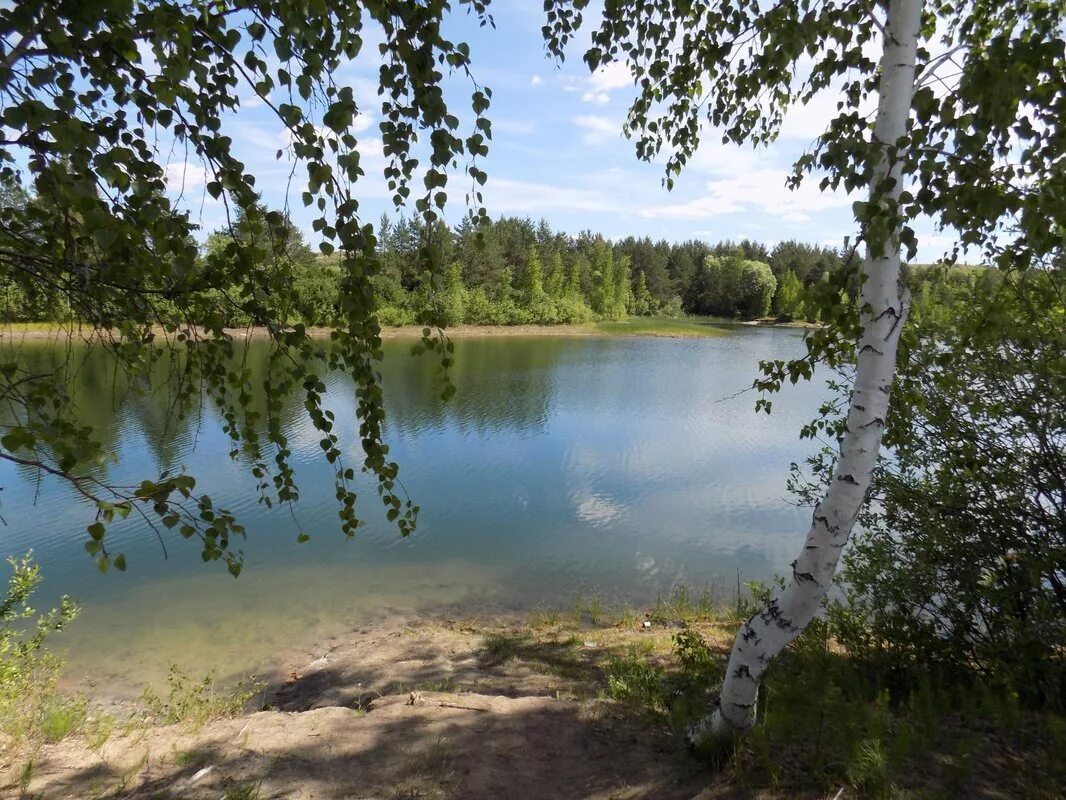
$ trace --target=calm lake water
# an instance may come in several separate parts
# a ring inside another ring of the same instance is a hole
[[[128,572],[99,574],[82,548],[92,511],[68,489],[7,463],[0,464],[3,554],[21,554],[32,547],[47,579],[36,604],[42,608],[65,591],[85,604],[81,617],[55,643],[68,654],[70,675],[90,677],[101,686],[157,680],[172,662],[189,671],[269,670],[282,654],[312,652],[334,637],[388,614],[451,611],[465,613],[568,603],[581,594],[640,603],[680,582],[734,592],[737,580],[765,579],[788,568],[809,514],[788,504],[785,485],[790,462],[802,459],[812,446],[797,439],[798,428],[813,416],[823,391],[819,383],[790,387],[775,400],[773,415],[754,414],[752,392],[730,397],[751,384],[760,358],[787,358],[803,352],[801,331],[740,327],[726,337],[707,339],[508,337],[457,340],[456,396],[445,405],[436,397],[430,361],[409,356],[410,342],[388,340],[383,370],[389,418],[387,438],[407,489],[422,509],[417,535],[403,540],[385,520],[372,490],[360,502],[368,523],[354,541],[345,541],[337,524],[331,473],[318,448],[318,436],[295,411],[288,432],[302,492],[298,529],[286,510],[269,511],[255,502],[254,481],[242,465],[230,461],[218,421],[210,412],[178,430],[166,426],[166,391],[146,398],[115,391],[108,364],[88,358],[77,388],[88,420],[101,427],[118,457],[109,474],[118,480],[151,477],[164,467],[185,466],[217,502],[235,512],[248,529],[244,573],[235,581],[220,563],[202,564],[197,543],[172,535],[164,540],[167,557],[154,533],[131,518],[109,531],[110,548],[127,554]],[[353,392],[338,378],[327,395],[347,441],[356,448]],[[56,345],[25,343],[24,358],[55,358]],[[306,544],[295,541],[300,528],[313,536]]]

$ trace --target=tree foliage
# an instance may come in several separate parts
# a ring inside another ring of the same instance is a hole
[[[863,531],[846,557],[843,580],[849,602],[835,611],[841,638],[853,651],[885,662],[893,669],[933,672],[947,678],[969,669],[981,672],[985,681],[1019,693],[1031,704],[1066,701],[1066,668],[1061,657],[1066,644],[1066,316],[1062,271],[956,275],[929,300],[915,304],[915,320],[904,341],[896,390],[902,399],[885,435],[890,452],[882,461],[863,519]],[[816,476],[826,474],[826,454],[812,462]],[[833,416],[819,423],[840,424]],[[809,498],[810,485],[798,484]]]
[[[31,598],[41,581],[40,569],[29,553],[20,558],[7,558],[11,569],[5,592],[0,595],[0,731],[17,741],[39,727],[50,710],[49,703],[54,703],[60,664],[59,660],[45,649],[46,640],[54,633],[62,630],[78,615],[79,607],[64,595],[58,608],[40,614],[31,606]]]
[[[784,320],[792,320],[802,318],[804,309],[803,294],[803,286],[799,279],[792,270],[788,269],[780,277],[777,284],[777,289],[773,301],[773,309],[778,318]]]
[[[325,5],[262,0],[227,0],[207,5],[185,1],[63,4],[32,0],[0,8],[1,179],[9,186],[25,172],[32,202],[5,202],[0,211],[0,275],[28,297],[44,290],[63,299],[72,316],[97,332],[91,339],[111,349],[122,371],[141,376],[165,349],[179,353],[184,380],[174,406],[181,414],[205,393],[219,406],[234,455],[251,463],[263,504],[292,503],[300,496],[280,415],[280,398],[294,386],[302,387],[308,419],[321,436],[322,455],[334,466],[341,529],[351,537],[360,523],[352,481],[359,467],[374,476],[388,516],[405,535],[414,527],[418,509],[404,494],[382,438],[383,411],[376,363],[381,357],[375,283],[380,267],[373,228],[361,219],[356,189],[361,177],[356,98],[336,77],[337,69],[362,55],[370,33],[379,34],[379,129],[387,159],[384,175],[397,205],[410,201],[428,226],[447,201],[448,174],[466,174],[472,188],[469,200],[479,214],[483,174],[476,160],[487,153],[489,93],[469,76],[469,47],[446,38],[441,27],[457,6],[490,23],[483,0],[398,5],[379,1]],[[126,566],[121,554],[110,552],[105,535],[108,521],[133,513],[201,542],[204,560],[224,559],[235,575],[242,564],[234,539],[244,532],[232,514],[214,507],[191,475],[166,473],[129,486],[113,485],[93,469],[107,456],[95,432],[80,425],[64,392],[63,374],[29,374],[13,362],[0,364],[0,394],[17,412],[0,439],[0,457],[64,478],[94,505],[97,518],[88,526],[86,546],[101,568]],[[306,177],[298,197],[317,212],[313,225],[325,254],[338,252],[336,330],[327,344],[287,325],[296,283],[289,268],[274,269],[275,243],[288,240],[286,215],[261,209],[253,176],[232,152],[241,98],[253,98],[270,111],[291,142],[286,155]],[[229,240],[199,257],[194,224],[176,205],[167,183],[168,150],[206,173],[206,194],[227,209]],[[359,392],[361,464],[350,464],[323,403],[323,368],[346,372]],[[255,385],[234,358],[233,340],[223,327],[237,313],[266,326],[274,347],[268,377]],[[470,78],[470,126],[465,132],[446,102],[443,85],[452,73]],[[444,342],[427,334],[426,344],[439,350],[445,369],[451,361]],[[441,271],[435,249],[422,253],[425,268]],[[251,397],[266,393],[266,417],[252,408]]]
[[[777,283],[768,264],[746,258],[739,249],[721,256],[707,256],[693,283],[691,298],[692,307],[695,313],[724,316],[762,317],[769,314]]]
[[[854,205],[862,241],[881,241],[897,222],[925,216],[952,232],[985,263],[1010,268],[1040,267],[1061,250],[1066,227],[1060,122],[1066,111],[1066,85],[1062,80],[1066,7],[1036,0],[960,2],[928,4],[920,31],[918,80],[907,139],[892,145],[902,174],[915,176],[896,202],[883,198]],[[879,3],[803,1],[768,5],[752,0],[727,0],[695,4],[681,0],[655,0],[646,4],[609,4],[583,56],[591,71],[613,62],[629,68],[637,91],[624,125],[640,159],[665,158],[668,188],[711,130],[725,142],[748,145],[772,142],[789,110],[828,92],[842,103],[810,150],[797,161],[790,185],[796,186],[808,175],[820,176],[820,187],[852,190],[864,184],[874,150],[868,101],[876,93],[877,63],[871,56],[880,35]],[[856,314],[830,299],[820,315],[828,326],[808,338],[808,357],[785,364],[766,363],[760,388],[777,389],[786,378],[808,375],[812,361],[845,357],[856,332]],[[584,20],[589,0],[550,0],[544,33],[550,51],[561,58]],[[911,258],[916,250],[915,233],[904,223],[900,242]]]

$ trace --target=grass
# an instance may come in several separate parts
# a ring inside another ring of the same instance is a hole
[[[1058,798],[1066,781],[1066,717],[1054,710],[1023,710],[1017,697],[983,685],[976,676],[966,685],[938,683],[926,674],[884,675],[877,666],[858,662],[835,645],[828,623],[819,620],[773,664],[764,679],[757,728],[745,739],[719,742],[703,754],[722,771],[722,779],[743,793],[769,798],[831,796],[902,800],[979,796]],[[654,725],[669,726],[681,746],[688,728],[712,709],[738,620],[765,587],[750,587],[753,600],[729,604],[717,592],[679,586],[643,611],[609,607],[583,596],[566,611],[536,610],[527,625],[485,638],[485,660],[496,665],[509,660],[568,679],[568,698],[607,698]],[[595,647],[580,647],[582,641],[595,641]]]
[[[87,709],[87,704],[84,698],[79,697],[69,698],[56,694],[42,708],[38,725],[40,733],[47,742],[53,743],[61,740],[84,727],[88,716]]]
[[[772,664],[763,681],[757,728],[743,740],[719,740],[704,755],[719,772],[716,782],[743,796],[773,798],[834,796],[891,800],[983,796],[1058,798],[1066,781],[1066,716],[1054,711],[1025,709],[1016,696],[984,685],[976,678],[966,684],[939,682],[928,674],[888,675],[841,652],[826,621],[817,621]],[[741,609],[713,590],[678,586],[643,609],[615,607],[594,596],[582,596],[560,610],[541,608],[530,614],[528,624],[486,631],[481,647],[481,664],[504,675],[535,672],[553,676],[547,690],[614,718],[626,717],[649,730],[672,730],[682,750],[687,729],[712,709]],[[246,682],[222,689],[212,676],[193,681],[174,669],[165,696],[148,693],[145,701],[156,722],[185,722],[198,725],[215,718],[240,714],[260,686]],[[445,797],[458,786],[451,741],[442,739],[412,754],[407,777],[395,785],[393,797]],[[112,722],[87,715],[84,700],[47,709],[38,725],[40,740],[55,741],[77,730],[106,739]],[[259,785],[232,784],[221,797],[231,800],[257,800]],[[448,679],[407,686],[404,690],[461,692],[467,689]],[[175,763],[191,769],[200,766],[205,755],[193,749],[174,753]],[[14,780],[27,787],[34,770],[32,758]],[[751,587],[754,603],[765,588]]]
[[[712,588],[698,590],[680,583],[668,593],[657,598],[649,612],[651,621],[655,623],[664,624],[668,623],[723,622],[732,620],[729,610],[723,603],[716,590]]]
[[[197,769],[207,765],[211,757],[210,753],[207,750],[199,749],[186,750],[178,751],[175,756],[174,762],[184,768],[190,768]]]
[[[621,654],[611,656],[604,673],[605,683],[605,694],[613,699],[635,704],[657,712],[663,712],[668,709],[669,695],[664,673],[662,668],[650,662],[638,648],[633,648]]]
[[[92,329],[88,326],[78,323],[47,321],[39,322],[5,322],[0,325],[0,333],[60,333],[83,328]]]
[[[260,788],[258,784],[241,784],[232,786],[225,791],[220,800],[259,800],[260,796]]]
[[[618,321],[600,322],[595,324],[596,330],[614,335],[634,335],[688,338],[707,338],[720,337],[729,335],[731,322],[717,318],[691,316],[682,318],[660,317],[631,317],[625,320]]]
[[[209,673],[199,680],[192,680],[176,667],[172,666],[168,676],[168,690],[165,696],[159,694],[151,687],[146,688],[141,699],[151,717],[161,724],[185,723],[197,729],[211,720],[235,716],[243,712],[253,698],[263,690],[264,684],[253,678],[241,680],[232,687],[217,687],[215,673]]]
[[[444,800],[455,795],[454,789],[458,786],[459,780],[454,767],[454,750],[451,742],[445,736],[440,736],[425,749],[415,753],[403,770],[404,776],[395,783],[389,796],[393,800]]]

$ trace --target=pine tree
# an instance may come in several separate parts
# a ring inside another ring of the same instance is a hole
[[[593,308],[600,315],[607,318],[611,318],[614,310],[615,283],[613,251],[602,239],[597,241],[594,247],[594,256],[593,273],[594,281]]]
[[[626,254],[615,259],[613,274],[614,282],[611,316],[616,319],[624,319],[632,305],[631,277],[630,260]]]
[[[561,253],[556,249],[552,254],[551,267],[548,278],[547,285],[547,293],[553,299],[559,299],[564,296],[566,289],[566,276]]]
[[[643,316],[647,316],[652,314],[653,310],[653,299],[648,289],[646,275],[644,271],[639,271],[637,278],[637,285],[633,292],[633,300],[632,307],[634,315]]]
[[[545,293],[543,275],[543,268],[538,250],[535,246],[530,248],[526,265],[524,295],[527,302],[531,304],[540,300],[544,297]]]

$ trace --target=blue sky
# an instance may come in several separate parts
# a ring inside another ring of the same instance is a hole
[[[540,0],[502,0],[492,8],[497,29],[480,28],[463,12],[450,21],[447,33],[453,40],[469,42],[476,79],[493,90],[491,153],[483,164],[490,177],[484,193],[490,216],[516,215],[547,219],[553,227],[574,234],[586,228],[614,239],[632,235],[679,240],[696,238],[714,241],[748,237],[771,243],[791,238],[835,246],[855,232],[850,206],[855,197],[820,192],[812,179],[792,193],[784,185],[791,164],[813,141],[835,110],[835,98],[827,95],[789,113],[777,143],[761,150],[721,145],[713,131],[705,132],[700,150],[669,193],[662,185],[662,165],[637,160],[633,143],[623,138],[620,127],[635,89],[624,66],[612,65],[591,76],[581,59],[583,39],[576,42],[565,65],[557,65],[546,56],[540,30],[544,18]],[[296,223],[309,231],[311,215],[301,207],[298,173],[290,185],[291,163],[274,159],[277,149],[286,145],[281,124],[249,94],[240,113],[225,123],[238,154],[255,174],[266,203],[274,208],[288,205]],[[384,166],[376,116],[377,48],[371,40],[358,61],[344,67],[337,79],[351,86],[364,111],[359,123],[362,162],[368,173],[357,192],[365,219],[376,221],[383,211],[394,212],[379,171]],[[202,170],[176,153],[167,155],[171,184],[207,231],[222,224],[222,208],[204,196]],[[919,221],[920,261],[934,260],[949,248],[952,238]],[[469,109],[469,82],[455,77],[447,82],[447,100],[454,111]],[[464,180],[450,186],[448,217],[453,223],[464,214]]]

